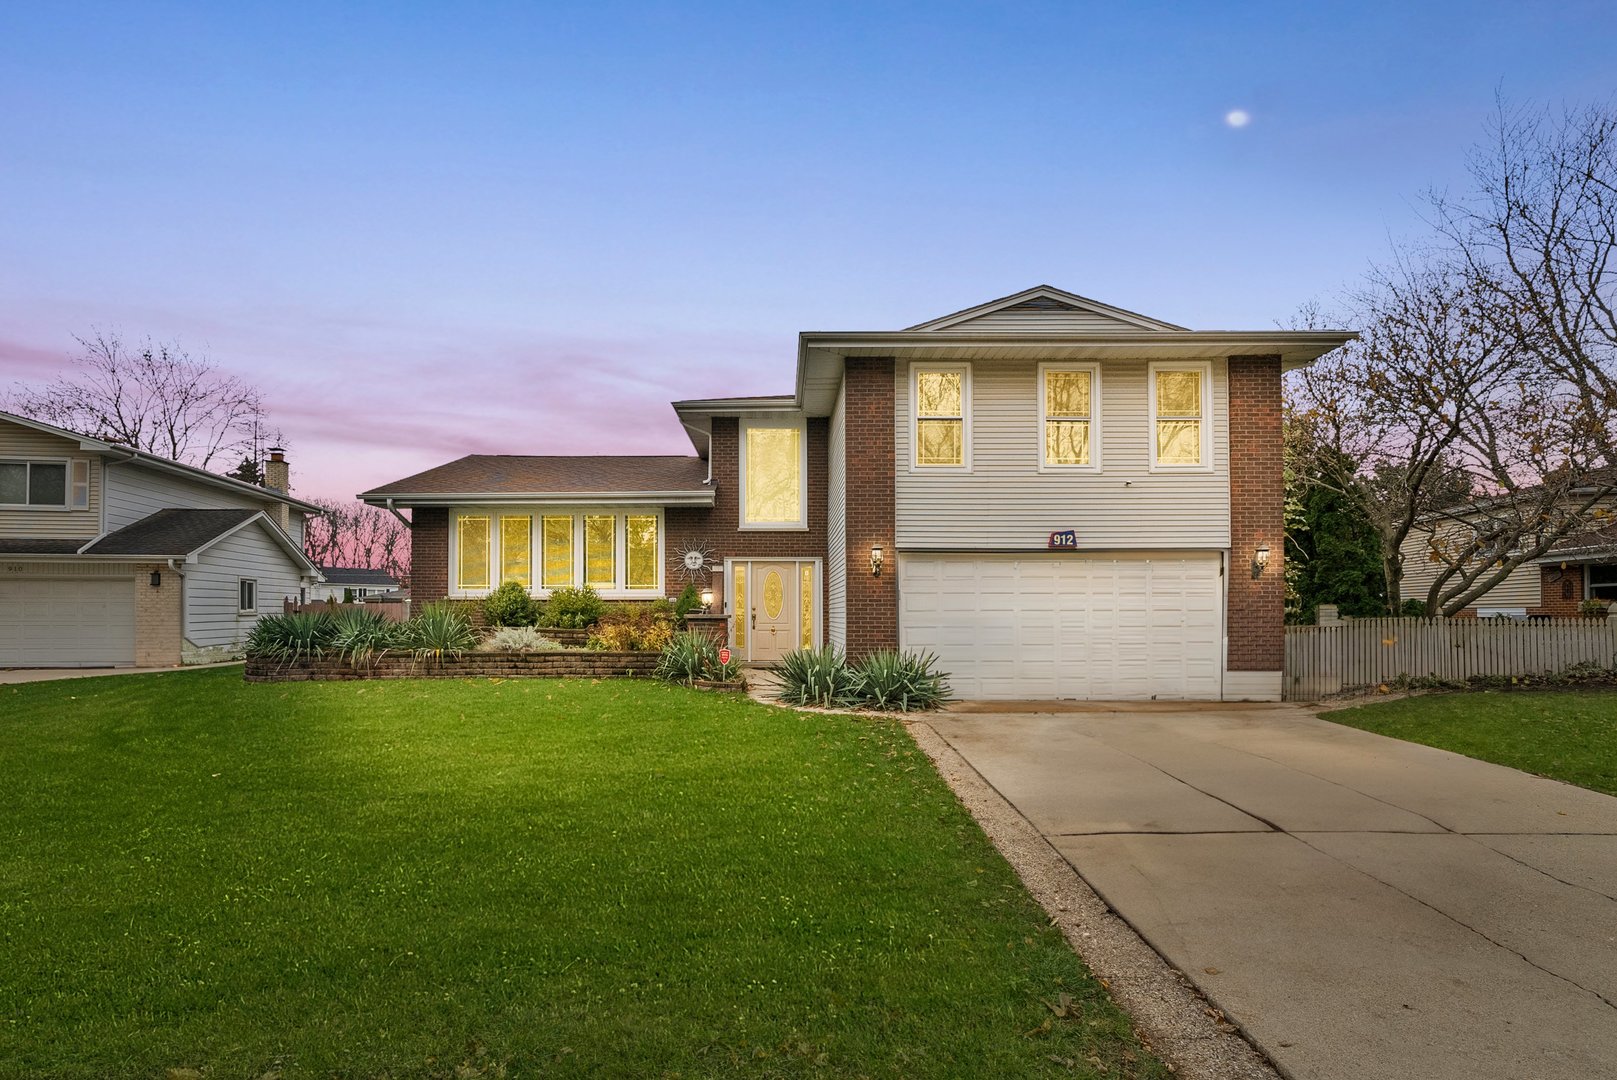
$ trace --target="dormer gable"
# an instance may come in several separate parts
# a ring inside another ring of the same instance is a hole
[[[1094,333],[1181,331],[1185,328],[1045,285],[1041,285],[909,327],[908,331],[926,331],[972,333]]]

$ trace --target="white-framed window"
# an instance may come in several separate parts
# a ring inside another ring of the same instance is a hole
[[[664,593],[663,514],[658,508],[578,507],[529,507],[520,512],[505,508],[469,508],[454,512],[450,534],[450,595],[459,598],[483,597],[505,581],[515,580],[535,596],[546,597],[553,589],[587,585],[608,598],[653,598]]]
[[[1098,471],[1100,467],[1100,370],[1098,364],[1059,363],[1049,362],[1039,364],[1040,422],[1040,469],[1054,471]]]
[[[89,501],[89,459],[14,459],[0,460],[0,509],[87,509]]]
[[[1152,362],[1148,368],[1148,399],[1150,423],[1151,468],[1155,470],[1205,471],[1212,468],[1211,441],[1211,364],[1204,362]]]
[[[740,426],[739,528],[745,530],[807,530],[807,443],[805,427],[801,419],[784,420],[744,419]]]
[[[256,579],[248,578],[239,578],[238,583],[238,614],[255,614],[257,610],[257,603],[256,592],[257,584]]]
[[[971,367],[966,364],[913,364],[909,375],[911,470],[969,471],[971,466]]]

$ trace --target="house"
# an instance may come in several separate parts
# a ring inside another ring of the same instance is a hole
[[[931,650],[965,698],[1274,699],[1280,696],[1283,640],[1281,376],[1352,338],[1340,331],[1193,331],[1044,285],[897,331],[804,332],[799,338],[795,385],[788,395],[673,402],[694,456],[469,456],[360,494],[370,504],[411,512],[413,598],[478,598],[511,579],[543,598],[555,587],[586,584],[613,600],[677,595],[688,581],[712,590],[735,652],[748,663],[771,663],[798,647],[830,642],[856,657],[883,648]]]
[[[1556,543],[1544,556],[1524,562],[1459,613],[1460,617],[1503,618],[1517,619],[1579,616],[1581,603],[1589,598],[1617,603],[1617,526],[1610,524],[1610,511],[1606,512],[1603,520]],[[1404,570],[1399,593],[1402,601],[1426,601],[1430,587],[1446,564],[1434,557],[1431,547],[1441,534],[1436,529],[1413,530],[1403,543]]]
[[[368,597],[391,593],[399,588],[400,581],[385,571],[365,568],[323,566],[319,568],[324,580],[307,588],[303,595],[308,602],[322,602],[330,600],[342,602],[350,598],[356,601],[362,601]]]
[[[271,451],[262,488],[168,459],[0,411],[0,667],[82,667],[165,666],[235,656],[260,614],[280,611],[283,598],[320,579],[302,549],[304,522],[318,507],[289,496],[289,467],[281,450]]]

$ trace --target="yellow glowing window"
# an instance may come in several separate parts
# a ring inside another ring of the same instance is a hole
[[[1202,464],[1203,432],[1203,378],[1200,369],[1187,370],[1158,370],[1154,372],[1155,445],[1157,465],[1193,466]]]
[[[627,578],[626,587],[630,589],[656,589],[659,585],[659,572],[657,518],[653,515],[630,515],[626,517]]]
[[[546,588],[570,587],[573,583],[573,518],[569,516],[545,516],[542,520],[542,585]]]
[[[919,370],[916,374],[916,398],[915,461],[918,466],[937,467],[958,467],[964,464],[964,414],[965,401],[963,372],[958,370]]]
[[[598,516],[588,515],[584,519],[585,584],[592,587],[614,587],[616,580],[615,551],[615,515]]]
[[[803,521],[802,431],[797,427],[765,427],[749,426],[746,430],[745,457],[745,523],[753,525],[801,525]]]
[[[1052,466],[1085,466],[1092,463],[1091,445],[1094,399],[1093,372],[1089,370],[1052,369],[1044,371],[1044,464]]]
[[[527,516],[506,516],[501,518],[500,529],[500,582],[515,581],[527,589],[532,586],[531,547],[532,519]]]
[[[485,589],[490,588],[490,519],[486,516],[460,516],[457,520],[457,587],[462,590]]]
[[[733,570],[734,580],[733,588],[734,594],[733,614],[734,638],[734,645],[739,650],[745,649],[747,640],[747,621],[750,615],[747,605],[747,580],[745,564],[737,564]]]
[[[813,583],[814,569],[812,564],[802,564],[800,572],[801,579],[800,590],[801,647],[807,649],[813,647]]]

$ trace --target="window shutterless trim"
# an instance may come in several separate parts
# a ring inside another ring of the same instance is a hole
[[[249,615],[257,613],[257,578],[238,578],[238,615]],[[251,600],[248,604],[243,602]]]
[[[1038,435],[1039,472],[1076,472],[1097,473],[1102,471],[1101,452],[1101,364],[1092,362],[1050,362],[1039,362],[1037,380],[1039,422]],[[1046,377],[1049,372],[1087,372],[1090,376],[1090,392],[1089,413],[1087,417],[1051,417],[1047,416],[1048,400]],[[1089,464],[1050,463],[1048,459],[1048,423],[1053,420],[1057,422],[1087,420],[1089,427]]]
[[[908,373],[908,429],[910,445],[908,469],[912,472],[937,473],[972,473],[972,365],[968,362],[911,362]],[[961,425],[962,461],[957,465],[924,464],[919,461],[919,424],[922,419],[951,420],[955,417],[920,417],[919,412],[918,382],[920,373],[958,373],[961,377],[961,413],[958,419]]]
[[[808,446],[807,425],[803,418],[798,417],[788,422],[770,420],[743,418],[738,426],[738,531],[808,531]],[[748,433],[755,429],[795,429],[798,433],[798,520],[790,522],[751,522],[747,521]]]
[[[0,503],[0,510],[63,511],[88,508],[88,472],[86,472],[85,504],[82,508],[74,504],[74,475],[76,463],[82,461],[88,464],[87,459],[78,459],[66,457],[0,457],[0,465],[24,465],[23,503]],[[31,484],[31,470],[33,465],[64,465],[63,503],[33,503],[28,501]]]
[[[1151,361],[1147,367],[1147,387],[1149,455],[1149,472],[1214,472],[1213,453],[1213,419],[1214,415],[1212,361]],[[1165,420],[1198,420],[1200,434],[1200,462],[1193,464],[1158,463],[1158,443],[1157,374],[1161,371],[1188,371],[1200,373],[1200,416],[1166,416]]]

